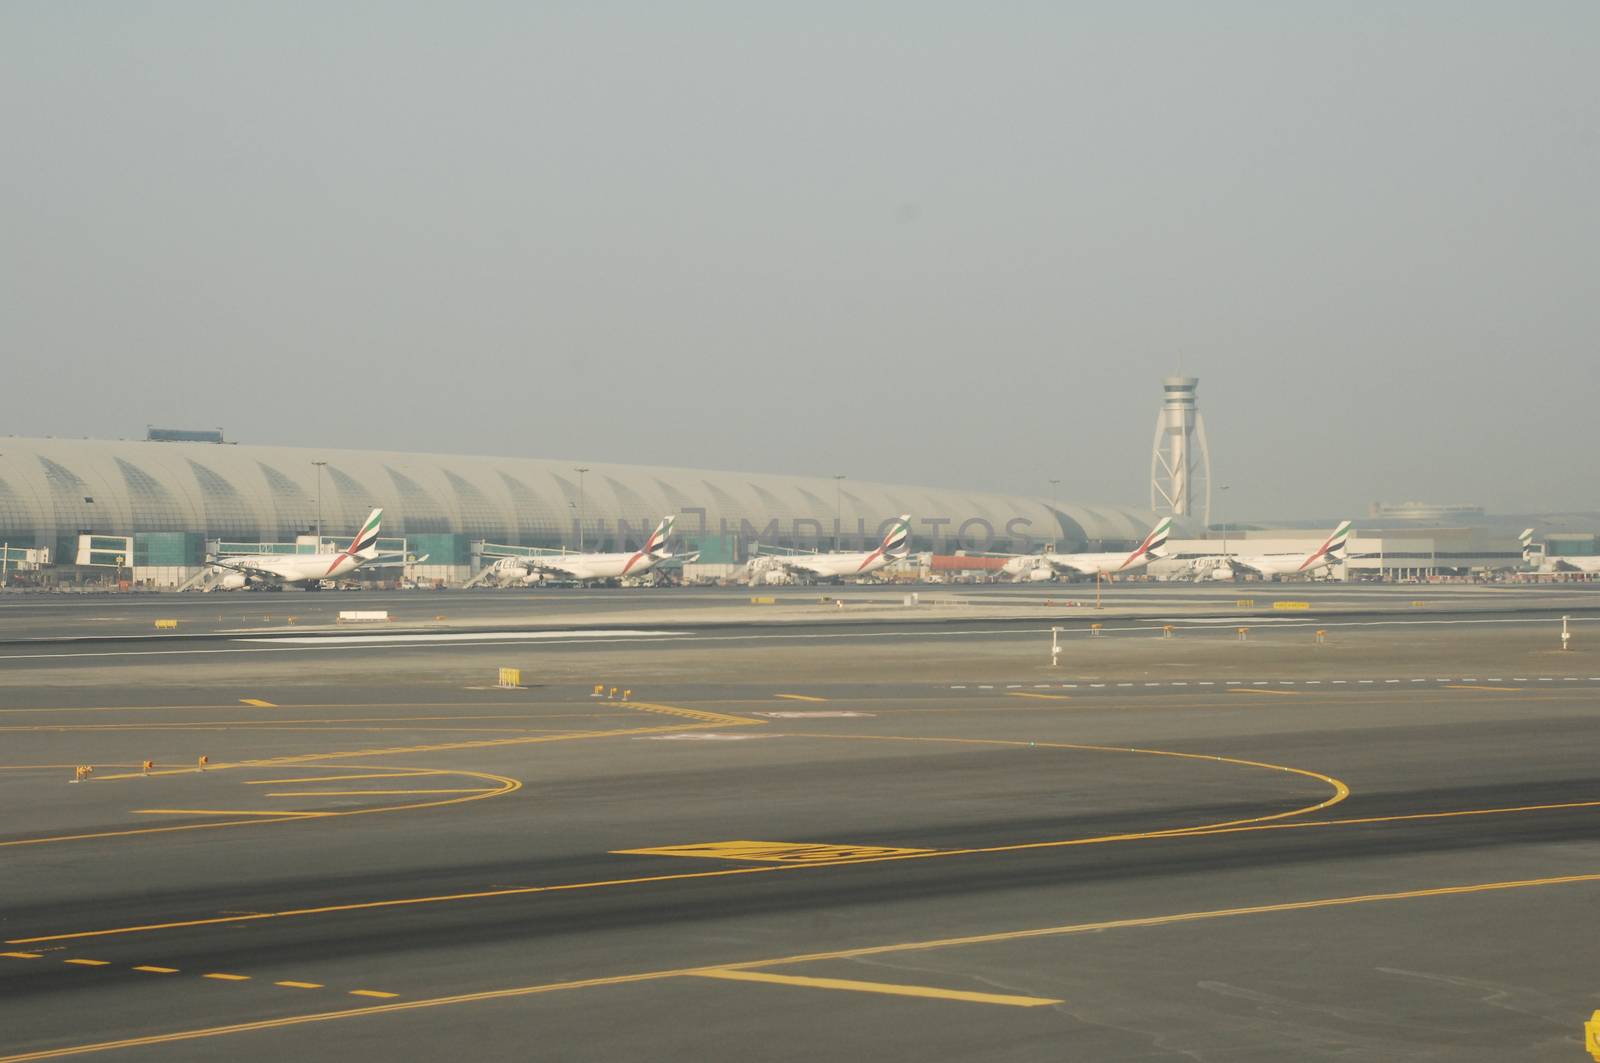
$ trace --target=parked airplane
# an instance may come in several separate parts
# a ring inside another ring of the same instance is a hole
[[[635,552],[550,554],[505,558],[495,564],[501,576],[519,580],[527,585],[552,577],[589,581],[604,580],[643,575],[671,556],[664,551],[677,517],[670,515],[663,518],[642,548]]]
[[[347,548],[337,553],[237,555],[214,559],[209,564],[214,568],[227,570],[227,574],[212,584],[211,589],[233,590],[257,586],[279,588],[291,584],[303,584],[313,588],[323,580],[341,577],[379,558],[376,542],[380,532],[382,512],[380,508],[373,510]]]
[[[1524,560],[1535,565],[1537,570],[1543,572],[1573,572],[1587,574],[1600,574],[1600,555],[1570,555],[1550,556],[1546,544],[1534,544],[1534,528],[1525,529],[1520,538]]]
[[[1344,553],[1352,525],[1352,521],[1344,521],[1311,553],[1290,552],[1255,555],[1227,555],[1226,560],[1235,569],[1254,573],[1268,579],[1297,574],[1309,574],[1344,560]]]
[[[770,572],[773,568],[804,577],[840,578],[867,575],[910,555],[910,514],[896,518],[877,549],[865,552],[838,552],[807,554],[768,554],[752,560],[750,572],[753,580],[758,572]]]
[[[1170,535],[1173,521],[1170,517],[1161,520],[1132,553],[1116,552],[1063,554],[1051,551],[1040,555],[1022,555],[1008,559],[1001,571],[1020,581],[1039,581],[1057,577],[1126,575],[1141,570],[1151,562],[1164,556],[1164,547]]]

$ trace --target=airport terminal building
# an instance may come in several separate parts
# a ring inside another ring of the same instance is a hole
[[[53,565],[72,565],[89,537],[124,537],[134,553],[129,567],[198,567],[214,544],[292,543],[320,528],[328,539],[349,538],[372,507],[384,508],[383,534],[436,565],[467,566],[477,543],[595,550],[635,548],[663,515],[676,514],[682,543],[708,560],[741,561],[754,546],[851,549],[876,542],[885,523],[900,513],[913,514],[914,550],[1034,550],[1051,541],[1069,549],[1131,547],[1144,537],[1154,518],[1147,510],[1116,506],[1062,505],[1036,498],[840,479],[513,458],[224,444],[218,441],[0,439],[0,541],[15,547],[45,548]]]

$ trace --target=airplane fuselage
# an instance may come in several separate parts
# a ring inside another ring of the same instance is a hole
[[[1129,574],[1144,569],[1151,558],[1148,554],[1131,559],[1127,553],[1098,553],[1064,554],[1048,553],[1042,556],[1048,564],[1059,570],[1067,570],[1085,576]]]
[[[606,553],[536,556],[524,560],[530,576],[540,573],[553,573],[582,581],[614,579],[645,574],[666,558],[639,551],[627,553]]]
[[[834,578],[866,575],[886,567],[895,559],[881,550],[866,552],[832,553],[805,555],[786,555],[778,558],[785,567],[806,572],[816,576]]]
[[[276,580],[285,583],[305,583],[337,578],[361,567],[362,559],[347,553],[341,553],[239,555],[222,559],[218,567],[241,572],[247,576],[266,581]]]
[[[1301,574],[1310,574],[1332,566],[1333,558],[1327,558],[1307,565],[1304,553],[1247,556],[1235,555],[1225,558],[1231,566],[1242,568],[1266,578],[1270,578]]]

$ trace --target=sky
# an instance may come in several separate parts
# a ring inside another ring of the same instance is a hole
[[[847,3],[77,3],[11,1],[0,12],[0,434],[141,438],[146,426],[222,427],[239,442],[527,456],[825,475],[1022,493],[1080,501],[1148,505],[1151,442],[1163,374],[1195,374],[1226,519],[1364,514],[1372,499],[1479,503],[1499,512],[1600,509],[1593,470],[1600,298],[1600,4],[1571,2]]]

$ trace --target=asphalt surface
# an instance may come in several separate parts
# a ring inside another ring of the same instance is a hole
[[[1600,583],[1574,582],[1527,584],[1399,586],[1366,584],[1241,582],[1237,583],[1119,583],[1105,585],[1097,603],[1093,584],[891,585],[793,587],[309,592],[302,591],[119,595],[0,593],[0,645],[41,639],[131,637],[181,638],[220,633],[288,634],[352,628],[338,620],[340,611],[380,611],[387,614],[386,628],[405,631],[540,630],[556,628],[653,625],[742,627],[778,623],[896,622],[981,624],[1001,619],[1073,624],[1162,616],[1296,616],[1300,603],[1325,616],[1512,614],[1600,611]],[[173,629],[155,629],[157,620],[177,621]],[[917,606],[905,606],[907,595],[917,595]]]
[[[1243,642],[1222,608],[1201,604],[1165,639],[1158,621],[1131,619],[1101,637],[1075,628],[1050,666],[1048,624],[911,623],[878,617],[582,639],[375,641],[284,647],[213,636],[183,646],[143,639],[0,649],[0,1061],[82,1054],[131,1059],[559,1058],[642,1059],[1581,1060],[1583,1023],[1600,1004],[1592,957],[1600,889],[1600,773],[1594,759],[1600,628],[1577,620],[1572,650],[1560,650],[1558,610],[1506,598],[1416,616],[1394,595],[1362,598],[1360,613],[1254,620]],[[72,638],[90,624],[75,601],[31,635]],[[130,626],[146,604],[95,603]],[[496,688],[498,667],[521,668],[519,689]]]

